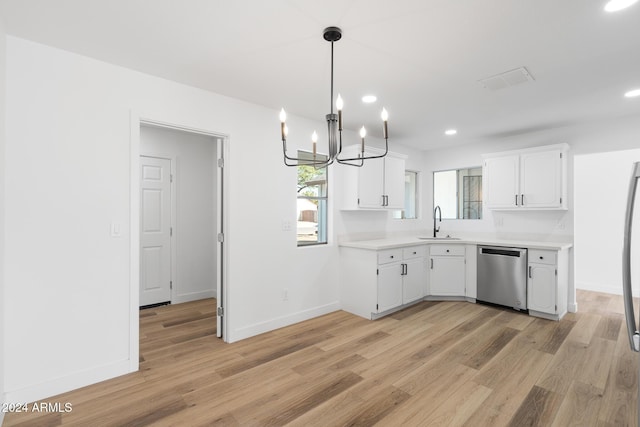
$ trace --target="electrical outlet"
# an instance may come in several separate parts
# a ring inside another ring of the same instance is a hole
[[[284,288],[286,289],[283,289],[282,294],[282,300],[284,301],[288,301],[288,289]]]
[[[557,229],[562,230],[566,229],[565,228],[565,224],[564,221],[558,221],[557,225]]]
[[[291,231],[292,229],[292,225],[291,221],[287,220],[283,220],[285,221],[282,221],[282,231]]]
[[[504,219],[501,217],[495,217],[494,219],[494,223],[496,227],[503,227],[504,223]]]

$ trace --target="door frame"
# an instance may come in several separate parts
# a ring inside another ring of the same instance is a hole
[[[216,139],[217,153],[223,160],[223,167],[218,169],[219,175],[222,179],[218,181],[217,214],[217,233],[222,233],[224,237],[223,241],[218,243],[218,255],[216,261],[220,267],[217,273],[218,305],[224,308],[224,318],[219,332],[223,341],[227,342],[229,317],[228,277],[229,207],[229,203],[225,202],[229,199],[230,153],[230,139],[229,135],[213,130],[200,128],[189,125],[181,124],[173,120],[140,114],[138,111],[130,110],[130,229],[129,234],[130,250],[129,335],[130,339],[129,354],[130,372],[138,371],[139,367],[139,325],[140,231],[140,149],[140,128],[142,124],[210,136]]]

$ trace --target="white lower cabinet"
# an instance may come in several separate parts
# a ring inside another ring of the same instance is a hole
[[[402,276],[402,266],[397,261],[396,263],[378,266],[377,283],[377,300],[375,312],[383,312],[401,305],[403,299]]]
[[[425,285],[427,280],[426,276],[425,259],[423,255],[419,258],[405,260],[405,272],[403,276],[403,288],[402,303],[407,304],[423,298]]]
[[[528,253],[527,288],[527,307],[531,315],[558,320],[567,312],[567,272],[566,251],[558,251],[530,249]]]
[[[466,276],[465,245],[449,245],[439,244],[430,246],[429,269],[429,286],[428,295],[433,296],[456,296],[461,297],[465,296],[466,282]]]
[[[347,247],[340,247],[340,301],[342,310],[370,319],[375,319],[393,312],[423,299],[436,300],[462,300],[476,302],[476,283],[477,253],[475,244],[438,243],[426,245],[415,245],[381,250]],[[562,249],[528,249],[527,307],[530,315],[555,320],[561,319],[567,312],[568,289],[569,247]]]
[[[374,251],[370,250],[353,248],[341,248],[341,305],[344,310],[367,318],[372,319],[391,311],[420,300],[424,297],[424,291],[427,278],[426,269],[426,246],[420,245]]]

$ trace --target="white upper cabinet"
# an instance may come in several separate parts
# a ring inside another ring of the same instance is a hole
[[[516,202],[515,198],[519,191],[518,183],[519,181],[519,171],[520,157],[516,155],[491,158],[487,158],[484,162],[483,179],[486,206],[493,209],[500,208],[510,208],[514,207]]]
[[[483,176],[485,192],[485,206],[490,209],[566,209],[566,154],[568,150],[568,144],[539,147],[530,149],[485,155],[483,166]]]
[[[362,167],[343,166],[344,179],[341,185],[344,196],[343,204],[341,209],[346,210],[369,209],[404,209],[404,190],[405,162],[406,156],[389,152],[385,157],[381,158],[365,160]],[[355,149],[351,147],[345,149],[345,156],[357,156]],[[375,149],[367,149],[366,155],[381,155],[383,151]]]

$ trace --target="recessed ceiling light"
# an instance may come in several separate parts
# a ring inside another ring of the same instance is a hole
[[[611,0],[606,3],[606,4],[604,8],[605,11],[610,12],[615,12],[629,7],[638,1],[639,0]]]
[[[635,89],[625,93],[624,96],[628,98],[636,97],[640,96],[640,89]]]
[[[451,136],[457,134],[457,130],[453,129],[448,129],[450,130],[446,130],[445,133],[446,135]]]
[[[366,95],[362,97],[362,102],[367,103],[372,103],[376,102],[377,98],[375,95]]]

